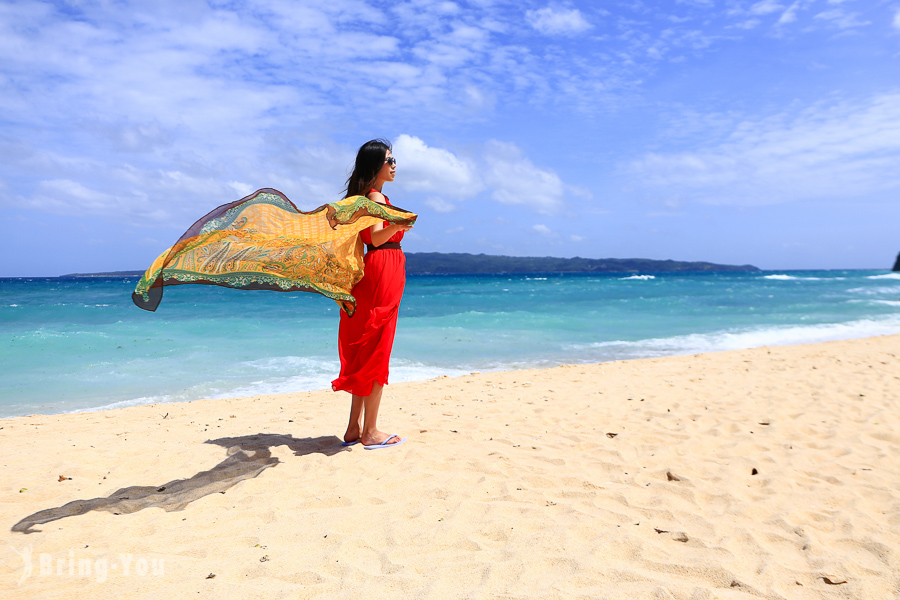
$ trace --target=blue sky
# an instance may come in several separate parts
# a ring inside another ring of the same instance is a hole
[[[831,268],[890,268],[900,242],[900,0],[696,0],[551,3],[525,0],[415,1],[305,0],[0,2],[0,276],[46,276],[74,272],[143,269],[202,214],[262,187],[275,187],[305,210],[338,199],[358,146],[376,136],[393,140],[398,179],[384,189],[395,204],[421,215],[404,244],[407,251],[463,252],[531,256],[638,257],[751,264],[768,269]]]

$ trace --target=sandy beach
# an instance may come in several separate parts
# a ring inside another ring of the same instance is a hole
[[[590,599],[836,598],[886,600],[900,595],[900,335],[838,342],[465,376],[391,385],[385,390],[381,427],[409,438],[401,447],[374,451],[340,446],[349,400],[330,391],[145,406],[102,412],[0,419],[3,494],[0,509],[4,540],[0,593],[5,598],[241,598]]]

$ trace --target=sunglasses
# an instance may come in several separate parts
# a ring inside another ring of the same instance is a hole
[[[392,167],[395,167],[397,163],[396,159],[393,157],[388,157],[385,162]]]

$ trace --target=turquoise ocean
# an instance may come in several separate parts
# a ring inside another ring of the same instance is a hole
[[[900,333],[900,274],[884,271],[834,271],[605,275],[575,274],[408,276],[391,366],[392,383],[477,371],[504,370],[813,342]],[[337,355],[338,306],[332,301],[311,293],[250,292],[207,286],[168,287],[157,313],[137,309],[129,298],[137,279],[117,278],[0,278],[0,416],[97,410],[141,404],[326,389],[339,370]]]

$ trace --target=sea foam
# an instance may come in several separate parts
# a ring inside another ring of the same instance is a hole
[[[820,281],[824,279],[820,277],[812,277],[794,276],[783,274],[772,274],[763,276],[762,279],[772,280],[793,281]]]
[[[602,350],[609,360],[644,357],[689,354],[735,350],[767,346],[775,346],[825,342],[882,335],[900,334],[900,315],[892,315],[877,319],[863,319],[846,323],[753,328],[658,338],[654,338],[632,341],[607,341],[572,347],[587,350]],[[592,361],[598,357],[587,357]]]

